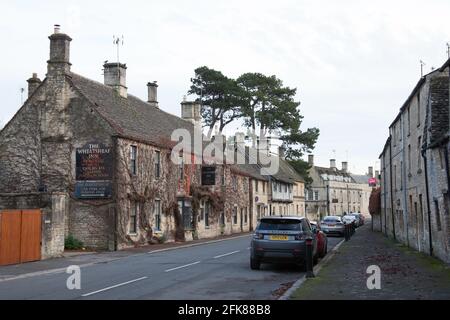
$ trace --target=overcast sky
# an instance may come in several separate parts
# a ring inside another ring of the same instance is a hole
[[[330,158],[336,157],[338,164],[348,159],[350,170],[355,173],[366,173],[368,165],[378,166],[378,156],[381,152],[388,134],[388,127],[420,76],[420,59],[426,62],[425,70],[440,66],[447,60],[446,43],[450,41],[450,0],[418,1],[290,1],[286,0],[258,1],[243,0],[187,1],[6,1],[2,0],[0,6],[1,61],[0,88],[1,107],[0,126],[9,121],[21,104],[20,88],[26,88],[26,81],[35,71],[42,80],[45,76],[49,47],[48,37],[53,31],[53,24],[61,24],[61,31],[72,36],[71,51],[72,71],[98,81],[103,81],[102,65],[105,60],[116,61],[116,50],[112,43],[113,35],[123,35],[125,39],[119,59],[128,65],[127,76],[128,93],[147,99],[146,82],[157,80],[159,85],[158,97],[161,109],[180,115],[180,102],[187,91],[195,68],[204,65],[219,70],[232,78],[246,72],[258,72],[277,75],[288,86],[298,88],[298,97],[304,117],[303,128],[315,126],[322,131],[314,152],[316,164],[328,166]]]

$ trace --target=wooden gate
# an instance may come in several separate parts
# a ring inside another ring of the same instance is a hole
[[[41,258],[41,210],[5,210],[0,212],[0,265],[8,265],[40,260]]]

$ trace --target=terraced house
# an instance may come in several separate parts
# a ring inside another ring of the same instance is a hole
[[[375,226],[384,233],[416,249],[436,256],[445,261],[450,262],[450,257],[449,178],[449,104],[449,67],[450,59],[440,68],[435,70],[421,78],[401,108],[397,116],[389,127],[389,136],[380,156],[381,164],[381,217],[373,219],[379,223]]]
[[[148,98],[144,101],[130,94],[126,85],[126,64],[118,63],[104,63],[104,83],[94,81],[73,72],[70,60],[70,46],[72,39],[56,27],[50,38],[50,57],[47,63],[48,69],[45,79],[41,81],[35,73],[28,81],[28,98],[12,119],[0,132],[0,225],[2,229],[0,245],[0,265],[41,259],[60,255],[64,251],[65,240],[69,235],[82,241],[87,248],[114,250],[151,243],[155,241],[182,241],[248,231],[255,229],[257,218],[268,213],[269,177],[257,176],[254,168],[250,169],[239,165],[206,163],[197,151],[181,152],[179,162],[173,162],[172,155],[176,142],[170,139],[176,129],[183,129],[194,137],[201,122],[199,103],[185,101],[181,103],[181,118],[164,112],[157,101],[157,84],[152,82],[147,84]],[[29,238],[31,232],[34,240],[29,245],[20,238]],[[254,181],[266,182],[257,186]],[[199,156],[200,162],[193,161]]]

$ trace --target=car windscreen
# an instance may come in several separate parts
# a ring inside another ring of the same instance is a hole
[[[281,230],[298,231],[302,231],[301,222],[300,220],[288,219],[262,219],[257,229],[260,230]]]

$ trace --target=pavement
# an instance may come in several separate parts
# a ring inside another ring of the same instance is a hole
[[[416,251],[392,240],[380,233],[371,231],[369,224],[358,228],[355,234],[349,241],[342,244],[331,259],[325,262],[320,271],[315,278],[307,279],[301,283],[301,286],[290,295],[290,299],[301,300],[445,300],[450,299],[450,266],[437,259]],[[381,269],[380,289],[368,290],[367,281],[372,274],[367,273],[368,266],[377,266]]]
[[[182,244],[166,244],[150,248],[138,248],[130,250],[106,253],[83,254],[13,266],[0,267],[0,299],[41,299],[58,300],[75,299],[80,300],[125,299],[222,300],[240,299],[253,300],[266,300],[275,299],[304,274],[296,265],[279,265],[263,264],[261,270],[251,270],[249,264],[249,251],[251,235],[246,234],[240,236],[228,237],[224,239],[208,240]],[[66,268],[71,265],[78,265],[81,269],[81,289],[69,290],[65,284],[71,275],[66,273]],[[329,251],[342,240],[342,238],[329,238]]]

